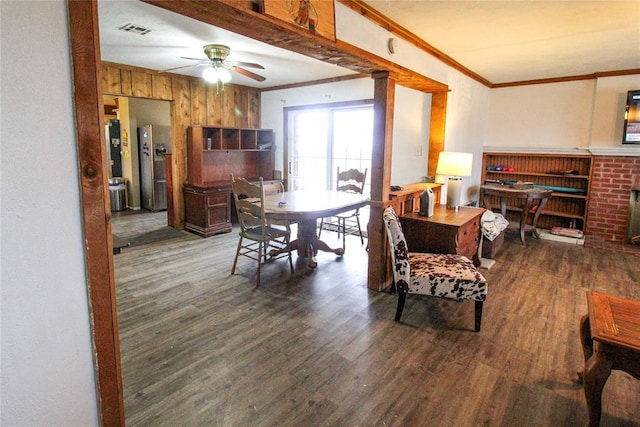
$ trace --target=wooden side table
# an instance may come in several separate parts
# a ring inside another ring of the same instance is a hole
[[[491,210],[492,206],[486,196],[495,196],[499,198],[500,202],[500,212],[506,218],[507,205],[505,200],[514,199],[520,202],[518,209],[520,212],[520,217],[519,232],[522,245],[526,245],[525,240],[525,231],[531,230],[534,237],[540,238],[537,228],[537,221],[548,200],[552,195],[552,191],[538,188],[520,189],[512,188],[506,185],[482,185],[481,188],[483,204],[486,209]],[[531,226],[527,225],[528,216],[532,206],[536,206]]]
[[[630,374],[636,379],[640,379],[640,302],[630,300],[596,292],[587,292],[588,314],[581,319],[580,326],[580,335],[585,361],[584,371],[577,373],[584,385],[584,389],[589,415],[589,426],[599,426],[601,415],[601,396],[603,388],[613,369],[621,370]]]
[[[471,207],[461,207],[457,210],[449,209],[442,203],[434,206],[434,215],[430,217],[421,216],[414,212],[406,213],[399,218],[406,238],[409,251],[426,253],[455,254],[463,255],[472,260],[476,266],[480,265],[478,250],[480,239],[480,218],[486,209]]]

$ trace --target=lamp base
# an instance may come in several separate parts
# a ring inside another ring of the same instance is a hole
[[[446,206],[450,209],[458,210],[460,206],[460,202],[462,189],[462,178],[455,176],[451,176],[448,178],[447,193],[447,201]]]

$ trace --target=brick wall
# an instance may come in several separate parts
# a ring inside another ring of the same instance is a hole
[[[594,160],[586,227],[585,246],[605,249],[618,252],[630,253],[640,255],[640,246],[626,244],[627,222],[631,189],[640,179],[640,157],[614,156],[594,156]]]

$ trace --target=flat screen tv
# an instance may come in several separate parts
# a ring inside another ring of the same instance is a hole
[[[627,100],[624,118],[623,144],[640,144],[640,90],[628,91]]]

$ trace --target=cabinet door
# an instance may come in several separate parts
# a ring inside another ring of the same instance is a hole
[[[213,227],[228,224],[231,222],[230,211],[230,193],[224,191],[207,195],[207,221],[209,227]]]

